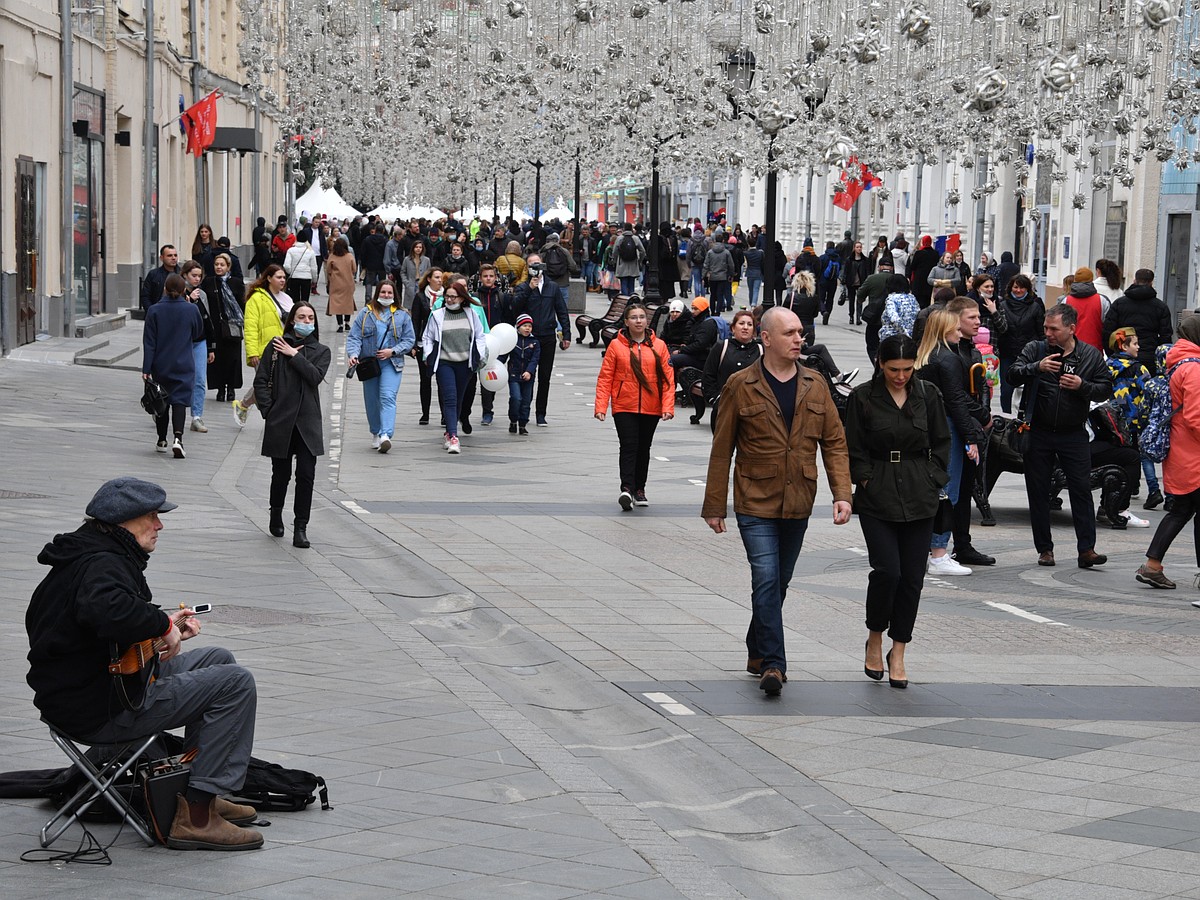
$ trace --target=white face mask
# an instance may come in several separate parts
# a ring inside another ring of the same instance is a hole
[[[456,301],[452,302],[448,301],[446,304],[446,308],[452,311],[458,311],[461,309],[462,305],[460,301]]]

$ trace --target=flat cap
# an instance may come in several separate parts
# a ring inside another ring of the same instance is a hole
[[[84,512],[88,517],[110,524],[119,524],[152,512],[164,513],[177,508],[177,504],[167,502],[165,490],[156,484],[128,476],[123,476],[108,481],[99,488]]]

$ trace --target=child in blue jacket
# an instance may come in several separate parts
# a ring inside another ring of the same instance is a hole
[[[509,434],[528,435],[527,427],[535,383],[534,377],[540,357],[541,343],[532,336],[533,320],[527,313],[517,317],[516,326],[518,334],[517,344],[508,356],[507,363],[509,378]]]

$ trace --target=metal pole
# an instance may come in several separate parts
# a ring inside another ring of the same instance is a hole
[[[766,178],[765,221],[766,238],[764,245],[762,266],[763,270],[764,296],[774,298],[776,289],[776,277],[775,244],[776,240],[777,190],[778,173],[775,167],[775,135],[770,135],[767,155],[768,169]]]
[[[260,215],[260,205],[259,201],[260,187],[260,152],[255,150],[251,154],[251,181],[250,218],[252,222],[252,228],[257,226],[257,219]],[[256,143],[261,147],[261,141],[258,137],[260,133],[261,125],[258,90],[255,86],[253,93],[253,121]]]
[[[987,195],[981,190],[987,181],[989,158],[989,154],[985,151],[979,154],[977,165],[977,185],[980,189],[980,196],[976,203],[976,214],[974,244],[971,250],[977,260],[984,247],[984,233],[985,227]],[[964,257],[970,261],[969,254]],[[977,264],[972,264],[972,268]]]
[[[540,160],[533,163],[536,171],[535,180],[535,190],[533,218],[535,224],[540,224],[540,217],[541,211],[540,207],[541,187],[541,171],[543,164]]]
[[[156,257],[153,234],[153,223],[154,211],[151,204],[154,188],[154,159],[156,154],[157,130],[154,119],[154,0],[145,0],[145,82],[142,177],[143,191],[143,215],[142,230],[144,267],[147,272],[155,265]]]
[[[921,198],[922,194],[924,161],[925,159],[923,152],[919,152],[916,165],[917,169],[916,176],[916,183],[914,211],[915,220],[914,227],[914,238],[918,246],[920,242]]]
[[[475,216],[478,216],[479,206],[479,197],[478,184],[476,183],[474,187],[474,212]]]
[[[498,176],[494,173],[493,180],[493,194],[492,217],[493,223],[498,214]]]
[[[192,102],[195,103],[201,99],[201,88],[199,74],[200,64],[198,60],[199,46],[197,0],[188,0],[188,8],[190,39],[189,55],[191,59],[190,68],[190,78],[192,93]],[[196,202],[196,213],[199,222],[209,223],[207,172],[203,153],[194,159]],[[224,224],[216,234],[224,233]]]
[[[652,158],[652,175],[650,193],[649,253],[644,286],[644,298],[647,303],[661,303],[661,297],[659,280],[660,270],[659,245],[659,163],[658,148],[656,144]]]
[[[63,307],[64,335],[73,334],[74,293],[73,276],[73,199],[74,195],[73,176],[73,102],[74,90],[72,0],[60,0],[61,56],[61,163],[60,181],[61,225],[60,237],[61,283]]]
[[[580,149],[577,148],[575,156],[574,204],[573,210],[575,219],[574,240],[574,250],[577,255],[581,244],[582,218],[580,208],[581,196]]]
[[[515,170],[511,171],[510,186],[509,219],[510,224],[514,221],[514,207],[515,185]]]
[[[814,167],[809,163],[807,175],[806,202],[806,214],[805,239],[812,239],[812,194],[814,174]]]

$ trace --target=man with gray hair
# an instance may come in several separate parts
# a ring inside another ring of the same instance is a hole
[[[779,695],[787,674],[782,607],[812,510],[817,487],[817,452],[819,448],[833,495],[833,524],[844,525],[850,520],[852,487],[847,444],[840,418],[823,376],[799,362],[804,345],[799,317],[784,307],[772,307],[761,317],[763,358],[730,377],[722,391],[708,469],[702,515],[715,534],[725,533],[730,464],[734,456],[734,511],[752,575],[752,618],[746,639],[748,672],[760,676],[760,688],[769,696]]]
[[[57,535],[40,553],[37,561],[51,569],[34,592],[25,618],[30,645],[28,681],[44,719],[83,744],[113,744],[184,727],[186,749],[196,751],[186,795],[178,795],[176,813],[167,842],[172,849],[245,850],[263,846],[262,834],[239,826],[256,820],[256,810],[220,798],[243,787],[253,741],[257,694],[253,677],[227,650],[211,647],[181,654],[181,643],[201,633],[196,611],[183,603],[169,614],[154,604],[144,572],[163,525],[160,515],[176,508],[159,485],[129,477],[119,477],[103,484],[87,506],[85,523],[73,532]],[[140,644],[146,648],[130,675],[112,673],[109,666]]]

